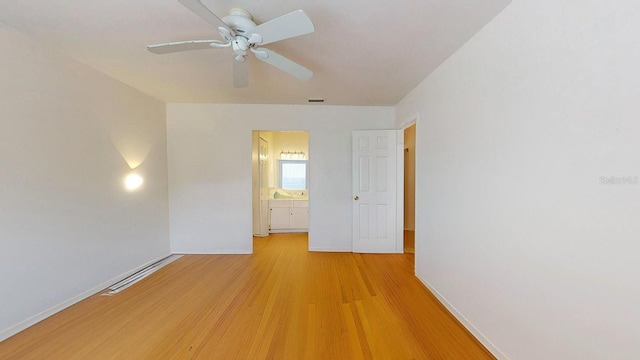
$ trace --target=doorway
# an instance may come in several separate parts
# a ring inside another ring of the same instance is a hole
[[[303,234],[308,246],[309,202],[309,140],[307,131],[253,131],[252,138],[252,167],[253,231],[254,237],[268,238],[272,234]]]
[[[415,190],[416,146],[416,123],[414,123],[404,129],[404,223],[403,227],[404,241],[404,252],[413,254],[415,251]]]

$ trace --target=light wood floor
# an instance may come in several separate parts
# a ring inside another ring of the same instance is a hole
[[[307,253],[306,234],[281,234],[255,240],[255,255],[190,255],[173,262],[132,287],[114,296],[93,296],[0,343],[0,358],[5,359],[351,359],[494,359],[442,306],[413,275],[413,255],[364,255],[345,253]]]

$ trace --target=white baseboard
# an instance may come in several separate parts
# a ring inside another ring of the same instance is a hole
[[[203,251],[193,252],[172,252],[172,254],[177,255],[238,255],[253,254],[253,252],[252,251],[242,250],[212,250],[214,251],[201,252]]]
[[[0,342],[55,314],[97,293],[118,282],[150,265],[163,259],[172,254],[168,254],[150,261],[136,268],[102,283],[82,293],[48,309],[37,314],[7,329],[0,331]]]
[[[309,247],[309,249],[308,250],[312,252],[344,252],[351,253],[354,251],[350,248],[323,248],[313,247]]]
[[[484,334],[480,331],[454,306],[426,280],[416,274],[416,276],[438,299],[462,324],[480,342],[499,360],[509,360],[507,356],[502,353]]]

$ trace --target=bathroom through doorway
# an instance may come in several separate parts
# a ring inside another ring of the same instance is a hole
[[[288,233],[300,233],[309,234],[309,140],[308,131],[253,131],[252,138],[252,199],[253,233],[254,237],[267,237],[271,234]],[[303,236],[308,241],[309,236]]]

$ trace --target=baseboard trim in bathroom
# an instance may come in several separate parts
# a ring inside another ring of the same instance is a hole
[[[114,295],[122,291],[138,282],[164,266],[178,259],[184,255],[171,255],[154,263],[140,270],[120,281],[108,287],[106,292],[100,294],[104,296],[109,296]]]

